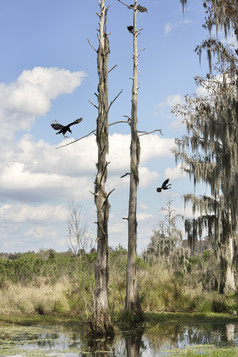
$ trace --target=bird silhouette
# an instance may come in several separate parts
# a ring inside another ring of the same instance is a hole
[[[134,26],[127,26],[128,31],[131,33],[133,33]]]
[[[157,192],[161,192],[163,190],[171,189],[171,184],[168,184],[169,180],[170,179],[166,179],[162,184],[162,186],[157,188]]]
[[[58,130],[60,130],[55,134],[61,134],[65,137],[66,137],[65,135],[68,130],[71,134],[72,132],[70,128],[70,126],[80,123],[83,119],[81,118],[79,118],[67,125],[64,125],[60,124],[56,121],[52,122],[51,125],[53,129]]]
[[[144,7],[140,5],[137,5],[136,9],[140,12],[143,12],[141,13],[146,12],[148,13],[148,10]],[[127,6],[129,7],[127,8],[134,9],[134,4],[132,4]]]
[[[137,8],[138,11],[144,13],[142,12],[147,12],[148,14],[148,12],[147,8],[144,7],[140,5],[138,5]]]

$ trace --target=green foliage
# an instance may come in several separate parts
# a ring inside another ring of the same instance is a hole
[[[218,299],[214,299],[212,302],[211,306],[212,312],[220,313],[225,312],[227,312],[228,308],[224,300]]]
[[[117,322],[120,327],[120,328],[128,330],[131,326],[134,330],[135,328],[135,324],[137,324],[137,329],[139,326],[138,324],[143,323],[145,319],[144,313],[140,310],[129,311],[123,310],[119,315],[118,320]]]
[[[29,287],[30,293],[17,298],[17,292],[12,301],[13,311],[26,312],[33,311],[38,314],[63,314],[70,311],[74,313],[82,314],[89,316],[93,306],[94,284],[94,265],[96,258],[95,251],[82,254],[79,258],[69,253],[58,253],[51,250],[37,253],[32,252],[0,256],[0,295],[6,296],[7,291],[10,299],[11,292],[21,287]],[[140,295],[140,302],[144,311],[196,312],[229,312],[238,311],[238,299],[236,295],[224,296],[215,293],[212,289],[211,281],[214,277],[214,264],[215,256],[206,250],[202,254],[188,258],[182,251],[177,261],[175,270],[170,264],[161,263],[159,259],[152,264],[137,256],[137,276]],[[114,322],[123,310],[124,312],[126,291],[127,251],[119,245],[115,250],[110,250],[109,257],[109,310]],[[34,289],[41,292],[41,296],[36,295],[28,301]],[[54,288],[60,284],[60,297]],[[133,322],[136,317],[129,317],[129,321]],[[55,293],[51,295],[50,291]]]

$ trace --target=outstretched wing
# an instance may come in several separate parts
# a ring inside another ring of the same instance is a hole
[[[59,130],[63,128],[64,127],[61,123],[60,125],[57,121],[55,121],[51,123],[52,128],[55,130]]]
[[[169,181],[169,179],[167,179],[163,182],[162,187],[162,188],[166,187]]]
[[[73,125],[80,123],[83,119],[81,118],[79,118],[77,119],[71,123],[67,125],[69,128],[72,124]]]

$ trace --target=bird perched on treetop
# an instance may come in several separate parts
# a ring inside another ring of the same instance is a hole
[[[166,179],[162,184],[162,186],[157,188],[157,192],[161,192],[163,190],[171,189],[171,184],[168,184],[169,180],[170,179]]]
[[[51,125],[53,129],[58,130],[60,130],[55,134],[61,134],[65,137],[66,137],[65,135],[68,130],[71,134],[72,132],[70,128],[70,126],[80,123],[83,119],[81,118],[78,119],[77,119],[69,124],[64,126],[65,125],[60,124],[56,121],[52,122]]]
[[[140,5],[137,5],[137,9],[138,11],[144,13],[142,12],[147,12],[148,14],[148,10],[146,9],[147,8]]]
[[[136,9],[140,12],[143,12],[141,13],[146,12],[148,13],[148,10],[144,7],[140,5],[137,5]],[[129,7],[127,8],[134,9],[134,4],[132,4],[127,6]]]
[[[133,31],[134,27],[132,26],[127,26],[128,31],[131,33],[133,33]]]

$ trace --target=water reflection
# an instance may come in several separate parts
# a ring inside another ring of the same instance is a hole
[[[183,349],[193,346],[200,346],[209,344],[213,344],[217,346],[224,346],[225,343],[235,347],[238,353],[238,324],[231,323],[227,324],[206,324],[192,325],[170,324],[161,323],[156,325],[143,334],[142,329],[133,334],[124,334],[115,337],[114,341],[106,340],[87,340],[80,331],[67,331],[54,327],[50,328],[26,327],[22,328],[18,327],[10,327],[6,328],[0,327],[0,350],[5,351],[5,354],[0,354],[2,356],[17,355],[22,356],[29,356],[29,352],[34,356],[51,356],[53,355],[71,357],[81,357],[85,356],[102,357],[157,357],[169,355],[177,349]]]
[[[143,332],[142,328],[141,330],[140,330],[136,333],[125,336],[124,337],[126,344],[126,348],[127,356],[130,357],[139,357],[141,354],[142,350],[145,350],[146,348],[146,347],[143,342],[142,338]]]

